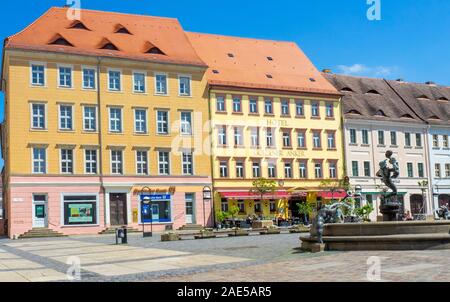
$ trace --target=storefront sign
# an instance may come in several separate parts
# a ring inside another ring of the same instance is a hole
[[[146,195],[157,194],[165,194],[174,195],[176,192],[176,187],[174,186],[170,186],[172,187],[160,189],[162,188],[151,189],[146,191],[145,192]],[[132,191],[134,195],[138,195],[142,193],[142,188],[136,188]]]

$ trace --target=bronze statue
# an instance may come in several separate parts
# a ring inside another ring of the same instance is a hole
[[[396,186],[393,181],[394,179],[398,178],[399,174],[399,165],[397,160],[393,156],[393,152],[389,150],[386,153],[386,159],[379,163],[380,169],[376,175],[381,178],[381,180],[392,192],[385,194],[381,196],[381,201],[380,210],[383,215],[383,221],[397,221],[400,208],[401,204],[398,200],[398,191]]]

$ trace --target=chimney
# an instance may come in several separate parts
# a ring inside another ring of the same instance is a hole
[[[323,69],[322,72],[326,74],[332,74],[332,70],[330,69]]]

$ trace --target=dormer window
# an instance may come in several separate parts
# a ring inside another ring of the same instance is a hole
[[[316,82],[316,79],[314,78],[310,78],[308,79],[312,82]]]
[[[77,21],[76,19],[76,21],[72,23],[69,27],[71,29],[76,29],[89,30],[90,32],[90,29],[85,26],[81,21]]]
[[[232,53],[228,53],[227,55],[229,56],[227,57],[234,58],[234,54]]]
[[[154,45],[150,42],[147,41],[144,46],[144,50],[143,52],[148,54],[152,54],[165,55],[165,53],[159,48]]]
[[[353,92],[353,90],[352,89],[348,87],[345,87],[340,90],[343,92]]]
[[[219,71],[217,70],[213,70],[211,71],[215,74],[219,74]]]
[[[273,76],[270,74],[266,74],[266,77],[269,79],[273,79]]]
[[[375,115],[376,116],[386,117],[386,114],[381,110],[380,110],[376,112]]]
[[[273,61],[273,57],[269,56],[267,58],[268,61]]]
[[[440,120],[440,118],[438,116],[434,115],[430,117],[429,118],[429,119],[436,120]]]
[[[438,101],[450,101],[445,97],[440,97],[439,99],[438,97]]]
[[[351,114],[360,115],[362,114],[358,111],[353,109],[353,110],[348,111],[347,114]]]
[[[422,95],[416,98],[424,100],[429,100],[429,99],[426,95]]]
[[[73,47],[74,45],[68,41],[68,40],[61,36],[62,35],[57,34],[49,43],[49,45],[55,45],[68,46]]]
[[[98,48],[102,49],[107,50],[119,51],[119,50],[112,42],[107,39],[104,39],[100,45],[102,45]]]
[[[115,33],[125,34],[132,35],[129,30],[122,25],[119,24],[116,26]]]
[[[413,117],[412,116],[408,114],[405,114],[400,117],[402,118],[413,119]]]
[[[381,94],[377,91],[372,89],[373,90],[369,90],[366,94],[374,94],[379,95]]]

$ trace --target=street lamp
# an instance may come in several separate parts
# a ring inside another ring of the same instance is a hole
[[[211,202],[212,198],[212,191],[210,187],[206,186],[203,189],[203,208],[204,228],[206,228],[206,213],[205,202]]]
[[[149,206],[148,209],[150,216],[150,221],[151,229],[150,233],[146,233],[145,230],[145,221],[142,209],[141,207],[141,216],[143,232],[143,236],[144,238],[148,237],[152,237],[153,231],[153,217],[152,200],[150,196],[148,195],[151,191],[152,190],[148,187],[142,187],[140,195],[141,201],[144,205]],[[147,195],[143,195],[146,193],[147,191]]]

